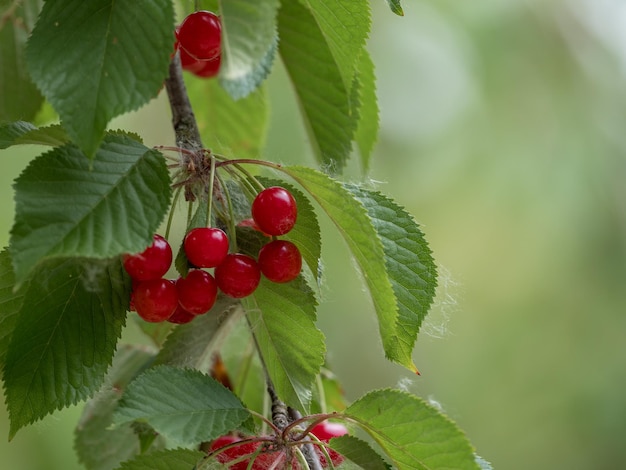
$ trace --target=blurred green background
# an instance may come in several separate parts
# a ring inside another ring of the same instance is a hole
[[[376,0],[370,48],[377,66],[382,131],[369,177],[379,188],[408,209],[423,226],[441,271],[436,303],[420,335],[414,357],[423,375],[418,378],[383,360],[374,314],[345,249],[325,221],[324,254],[326,273],[319,324],[328,337],[331,363],[351,400],[373,388],[399,386],[436,403],[464,429],[480,455],[499,469],[578,469],[611,470],[625,467],[626,455],[626,231],[626,3],[616,0],[484,0],[476,2],[404,0],[405,18],[392,16],[382,0]],[[20,470],[79,469],[72,451],[72,431],[81,409],[62,411],[19,433],[11,444],[0,438],[1,468]],[[269,82],[273,103],[272,121],[265,157],[272,160],[313,164],[302,127],[294,116],[296,105],[280,65]],[[162,98],[136,113],[116,120],[111,127],[132,127],[150,144],[172,144],[168,105]],[[12,220],[11,183],[37,149],[1,151],[0,198],[1,243],[6,244]],[[9,435],[5,409],[0,410],[0,437]],[[357,167],[349,170],[348,180],[361,178]]]

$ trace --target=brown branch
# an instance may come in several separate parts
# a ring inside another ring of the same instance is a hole
[[[172,113],[172,122],[175,133],[177,146],[195,153],[203,148],[201,137],[199,131],[193,110],[188,96],[181,69],[179,54],[177,53],[170,62],[169,75],[165,81],[165,85],[169,100]]]

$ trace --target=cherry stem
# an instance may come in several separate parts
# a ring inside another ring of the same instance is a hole
[[[326,399],[325,394],[323,382],[321,375],[322,374],[318,374],[316,377],[316,385],[319,396],[321,412],[323,413],[327,413]]]
[[[166,227],[165,236],[166,239],[169,239],[169,235],[171,230],[171,227],[176,206],[180,195],[182,190],[182,187],[180,187],[176,190],[168,216],[168,219]]]
[[[271,427],[277,436],[281,435],[281,431],[273,422],[268,419],[262,414],[250,409],[248,411],[253,415],[255,416]]]
[[[209,226],[211,222],[212,209],[213,201],[213,195],[215,176],[216,169],[215,164],[216,164],[215,157],[210,153],[210,176],[208,192],[207,199],[208,199],[207,204],[206,226]]]
[[[311,421],[310,423],[297,440],[301,440],[305,436],[310,433],[313,428],[318,424],[328,419],[333,418],[342,417],[341,413],[334,412],[332,413],[323,413],[311,415],[294,419],[290,424],[284,431],[284,433],[290,432],[294,427],[299,426],[303,423]]]
[[[227,222],[229,226],[230,240],[232,244],[232,251],[237,253],[237,244],[236,229],[234,219],[234,213],[232,200],[230,196],[230,192],[217,172],[216,171],[215,175],[222,189],[223,194],[225,195],[228,212],[229,216]]]

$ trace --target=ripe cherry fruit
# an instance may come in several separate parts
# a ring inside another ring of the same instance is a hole
[[[221,23],[219,17],[212,12],[201,10],[188,15],[176,31],[179,44],[193,59],[200,60],[211,60],[217,58],[220,53],[221,47]]]
[[[261,273],[258,264],[252,257],[239,253],[227,255],[223,262],[215,268],[215,279],[220,290],[225,294],[234,298],[242,298],[252,294],[257,287],[260,281]]]
[[[194,269],[189,271],[186,277],[178,278],[176,282],[176,288],[179,304],[187,311],[193,314],[198,315],[208,312],[214,304],[217,296],[217,285],[213,276],[205,271],[198,269]]]
[[[132,279],[138,281],[146,281],[160,278],[169,270],[172,260],[172,250],[166,239],[156,233],[153,237],[153,243],[141,253],[132,255],[128,254],[123,257],[124,267]]]
[[[168,322],[176,324],[185,324],[190,322],[197,316],[191,313],[186,310],[179,304],[174,312],[167,320]]]
[[[135,286],[132,295],[133,302],[135,309],[141,318],[149,322],[160,322],[168,319],[175,311],[178,305],[178,299],[175,285],[172,281],[164,279],[157,279],[140,282]]]
[[[321,441],[327,443],[330,439],[344,435],[348,433],[347,428],[341,424],[328,421],[324,421],[314,426],[310,432]],[[327,449],[333,465],[337,466],[341,464],[344,459],[342,455],[331,449]],[[316,446],[317,451],[322,465],[324,467],[328,466],[322,451]]]
[[[199,77],[206,78],[214,77],[218,75],[221,64],[221,55],[214,59],[210,60],[196,60],[188,56],[181,48],[181,64],[183,69],[188,71]]]
[[[245,443],[225,450],[216,455],[216,459],[221,463],[226,463],[236,459],[245,455],[253,454],[258,446],[258,443]],[[233,443],[241,441],[241,438],[233,435],[227,435],[217,438],[211,445],[211,450],[213,451]],[[249,461],[245,460],[228,467],[232,470],[247,470]]]
[[[283,283],[288,282],[296,278],[300,273],[302,266],[302,257],[300,252],[296,245],[291,242],[284,240],[275,240],[263,246],[259,252],[258,259],[258,263],[261,271],[264,276],[271,281],[278,283]]]
[[[252,456],[258,448],[261,442],[247,442],[232,447],[223,451],[216,455],[216,459],[221,463],[227,463],[239,458],[249,455]],[[262,452],[255,457],[251,470],[263,470],[273,468],[284,468],[285,455],[284,452]],[[218,437],[211,445],[211,451],[214,451],[227,445],[236,443],[243,440],[237,436],[229,435]],[[232,470],[247,470],[249,463],[249,458],[240,462],[230,465],[228,468]]]
[[[222,263],[228,254],[229,244],[227,234],[220,229],[209,227],[193,228],[186,236],[184,240],[184,250],[188,259],[194,266],[208,268],[217,266]]]
[[[297,206],[294,198],[289,191],[281,187],[269,187],[260,192],[253,201],[251,209],[252,216],[260,230],[270,235],[282,235],[287,233],[294,227],[297,217]]]

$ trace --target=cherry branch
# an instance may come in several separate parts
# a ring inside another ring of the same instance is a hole
[[[205,152],[197,123],[183,78],[179,53],[176,53],[170,63],[168,76],[165,81],[165,85],[172,114],[172,123],[175,134],[176,145],[180,151],[181,164],[184,168],[195,169],[203,169],[206,165]],[[184,182],[186,200],[191,201],[195,200],[193,184],[193,179]]]
[[[175,133],[176,140],[176,144],[180,149],[190,150],[192,155],[203,149],[202,141],[197,123],[187,92],[183,77],[179,54],[177,53],[171,60],[169,68],[169,75],[165,81],[165,85],[172,113],[172,122]]]

